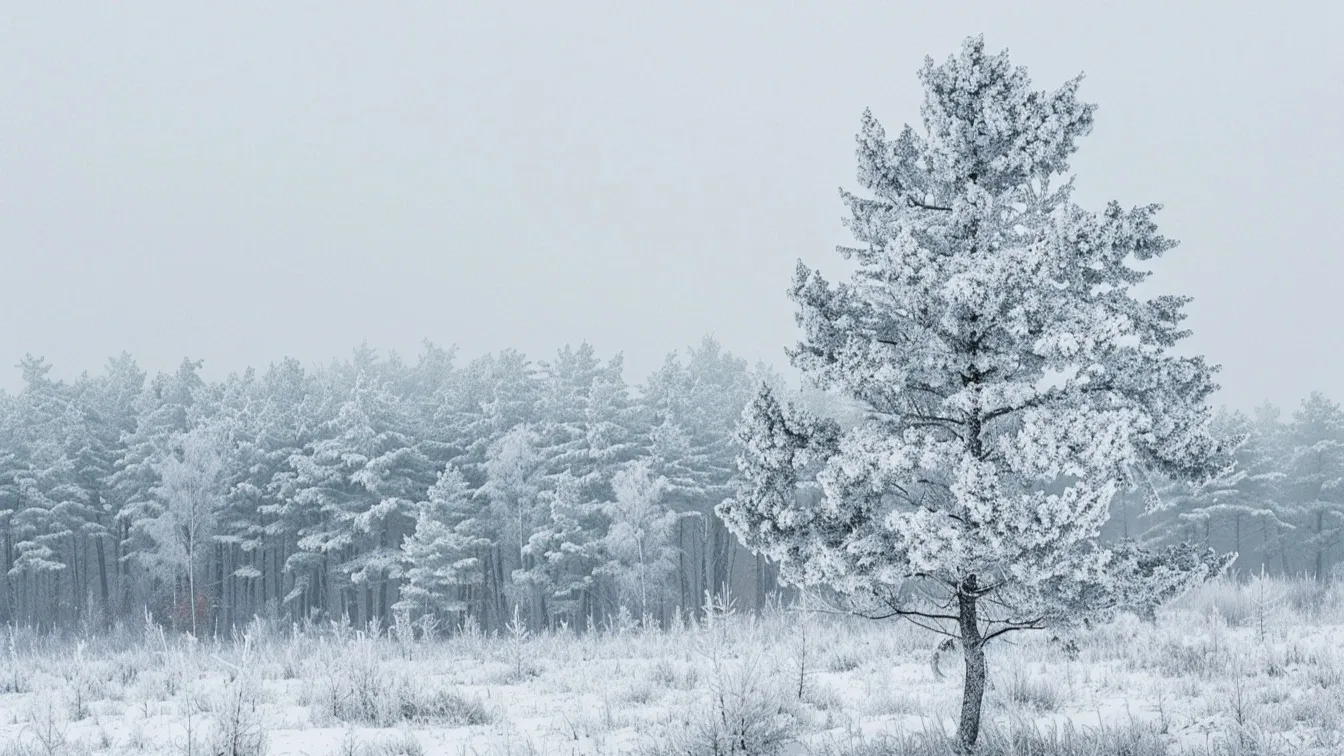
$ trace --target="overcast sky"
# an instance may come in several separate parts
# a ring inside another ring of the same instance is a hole
[[[780,363],[797,332],[785,290],[797,259],[835,270],[834,244],[845,242],[838,186],[854,187],[854,132],[866,106],[890,129],[919,118],[916,71],[927,53],[943,60],[969,34],[984,33],[990,49],[1007,47],[1043,89],[1085,70],[1084,98],[1100,103],[1096,127],[1074,162],[1083,204],[1163,202],[1162,229],[1183,242],[1158,269],[1153,289],[1193,295],[1191,346],[1224,366],[1222,401],[1246,407],[1265,399],[1292,404],[1315,387],[1344,400],[1344,258],[1338,228],[1344,201],[1344,57],[1339,3],[1202,3],[674,2],[539,2],[7,3],[0,18],[0,363],[8,368],[27,352],[46,356],[62,378],[100,369],[107,357],[126,349],[150,370],[171,368],[184,356],[204,359],[211,378],[291,354],[310,364],[346,354],[359,341],[413,355],[423,339],[458,345],[464,358],[511,346],[543,359],[565,342],[591,341],[603,355],[623,350],[630,379],[641,380],[666,354],[711,332],[739,355]],[[5,369],[0,387],[17,388],[18,369]]]

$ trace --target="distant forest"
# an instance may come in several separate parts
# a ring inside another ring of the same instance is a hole
[[[23,389],[0,395],[0,511],[5,565],[0,621],[49,629],[154,620],[200,634],[225,633],[259,615],[295,621],[416,622],[427,631],[450,631],[467,622],[493,632],[514,621],[532,627],[604,627],[698,613],[710,599],[757,609],[785,590],[771,564],[740,547],[714,512],[737,486],[735,426],[760,381],[816,413],[851,424],[863,410],[819,390],[791,388],[766,366],[751,366],[709,340],[672,356],[641,386],[626,384],[619,355],[603,361],[586,343],[536,363],[511,350],[459,364],[453,351],[428,345],[413,362],[360,347],[348,358],[314,370],[291,358],[211,384],[201,378],[199,362],[184,361],[175,372],[148,376],[128,354],[111,360],[100,374],[55,381],[43,359],[22,361]],[[1187,540],[1240,554],[1232,569],[1331,578],[1344,536],[1344,415],[1338,405],[1315,393],[1288,417],[1271,407],[1217,415],[1218,433],[1243,439],[1235,472],[1198,488],[1144,477],[1123,482],[1106,534],[1153,544]]]

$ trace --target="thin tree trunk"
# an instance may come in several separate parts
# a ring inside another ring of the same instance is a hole
[[[7,518],[5,540],[5,582],[7,621],[17,621],[18,615],[15,604],[15,591],[10,571],[13,567],[13,542],[12,523]]]
[[[965,662],[965,674],[962,705],[958,730],[958,745],[961,752],[967,754],[972,752],[978,739],[981,717],[981,710],[986,683],[987,672],[982,637],[979,629],[976,604],[977,598],[974,594],[978,587],[976,576],[972,575],[967,578],[958,592],[959,624]]]
[[[724,586],[725,595],[731,595],[733,588],[733,581],[739,550],[739,546],[734,539],[730,538],[725,528],[721,533],[720,538],[721,548],[724,555],[725,565],[721,582]]]
[[[1324,512],[1318,510],[1316,518],[1316,539],[1317,543],[1315,555],[1315,578],[1317,582],[1324,582],[1324,568],[1323,524]]]
[[[697,606],[703,604],[713,590],[710,540],[711,540],[711,519],[706,517],[702,528],[701,549],[701,565],[699,578],[700,582],[700,591],[697,597]]]
[[[759,612],[763,610],[765,605],[765,569],[762,554],[758,553],[754,557],[754,575],[755,587],[756,609]]]
[[[640,621],[642,625],[647,615],[647,594],[645,580],[645,565],[642,538],[636,538],[639,558],[639,581],[641,606]]]
[[[224,597],[225,569],[223,544],[216,543],[214,547],[215,565],[215,585],[212,593],[214,597],[214,604],[209,614],[211,620],[209,625],[213,628],[212,632],[218,634],[221,622],[221,610],[225,602]]]
[[[188,602],[190,606],[191,618],[191,629],[193,637],[197,636],[196,597],[194,567],[194,548],[190,545],[187,550],[188,560],[188,589],[189,591]]]
[[[388,583],[390,579],[387,571],[382,571],[379,587],[379,614],[385,627],[391,627],[392,619],[388,605]],[[385,549],[390,540],[390,522],[385,520],[379,534],[379,549]]]
[[[328,609],[330,605],[329,599],[330,583],[330,578],[329,559],[328,552],[323,551],[323,556],[320,580],[320,591],[315,597],[318,602],[318,610],[321,616],[325,617],[329,616]]]
[[[1240,557],[1242,547],[1241,543],[1242,539],[1241,534],[1241,515],[1237,515],[1234,520],[1235,526],[1235,533],[1234,538],[1235,542],[1234,549]]]
[[[72,532],[68,540],[70,569],[69,567],[71,587],[71,604],[73,611],[72,619],[76,620],[82,616],[84,608],[82,601],[84,597],[82,589],[84,575],[81,569],[79,541],[78,536]],[[57,609],[59,612],[59,591],[54,595],[57,600]]]
[[[684,524],[686,518],[677,518],[678,582],[679,599],[678,604],[684,611],[689,609],[688,605],[688,568],[686,555],[685,532]]]
[[[495,589],[497,601],[496,627],[503,628],[509,621],[508,601],[505,594],[506,582],[504,568],[503,549],[496,543],[494,556],[495,576]]]
[[[110,614],[109,593],[109,587],[107,574],[104,536],[100,535],[95,539],[96,547],[96,556],[98,564],[100,584],[101,599],[104,612]]]

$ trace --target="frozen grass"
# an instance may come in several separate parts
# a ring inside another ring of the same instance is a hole
[[[95,753],[200,756],[350,756],[532,754],[834,754],[948,754],[960,695],[960,658],[944,653],[938,675],[931,662],[937,639],[910,625],[775,611],[760,617],[714,615],[663,632],[632,627],[596,634],[516,632],[493,638],[473,631],[430,641],[376,628],[252,625],[235,638],[197,642],[150,627],[115,628],[107,634],[53,637],[7,628],[0,677],[0,756],[75,756]],[[1233,756],[1344,753],[1344,593],[1333,587],[1272,579],[1248,584],[1218,581],[1201,588],[1148,624],[1130,616],[1066,639],[1026,634],[991,647],[983,751],[987,754],[1096,754]]]

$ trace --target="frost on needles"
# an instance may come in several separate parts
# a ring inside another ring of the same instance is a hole
[[[1080,623],[1123,609],[1145,611],[1225,567],[1228,557],[1183,544],[1152,553],[1131,542],[1106,545],[1097,540],[1115,494],[1154,475],[1203,481],[1226,471],[1230,448],[1209,431],[1213,368],[1201,357],[1176,355],[1187,297],[1137,298],[1131,289],[1149,275],[1137,265],[1175,247],[1155,226],[1156,205],[1088,211],[1073,202],[1068,160],[1092,126],[1095,106],[1078,100],[1079,76],[1051,92],[1033,90],[1025,69],[1011,65],[1006,52],[986,55],[982,38],[972,38],[941,66],[928,59],[918,75],[924,86],[923,129],[905,127],[893,140],[867,111],[858,136],[858,180],[866,196],[841,191],[857,246],[840,250],[857,268],[847,282],[832,283],[800,262],[790,293],[804,337],[789,357],[810,380],[862,402],[867,416],[850,430],[781,403],[764,386],[745,411],[739,434],[743,485],[718,511],[745,545],[776,560],[788,582],[830,588],[869,616],[901,616],[960,640],[968,669],[958,736],[965,749],[976,742],[985,675],[984,643],[1010,631]]]

